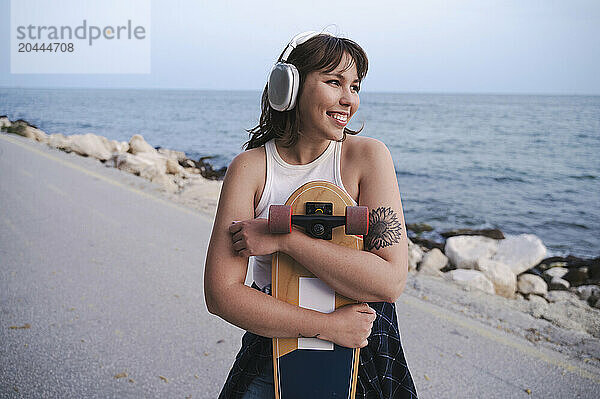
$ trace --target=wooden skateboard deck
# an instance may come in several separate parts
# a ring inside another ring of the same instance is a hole
[[[334,397],[354,399],[358,372],[359,348],[352,349],[339,346],[329,342],[315,338],[273,338],[273,356],[275,391],[275,398],[280,399],[309,398],[313,399]],[[272,266],[272,295],[276,298],[298,306],[327,312],[344,305],[356,302],[333,291],[306,269],[285,253],[278,252],[273,255]],[[333,204],[333,216],[345,216],[346,206],[354,205],[353,200],[339,187],[327,181],[312,181],[301,186],[290,196],[285,205],[291,206],[293,215],[305,215],[306,202],[323,202]],[[331,241],[336,244],[356,249],[363,250],[363,237],[356,235],[346,235],[344,225],[332,228]],[[321,293],[317,295],[321,300],[324,291],[326,295],[325,301],[330,310],[320,309],[311,303],[315,293],[315,289]]]

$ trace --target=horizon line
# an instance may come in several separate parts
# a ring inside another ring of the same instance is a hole
[[[575,92],[571,93],[559,92],[512,92],[508,91],[504,92],[480,91],[439,91],[431,90],[409,91],[371,90],[362,90],[361,93],[366,94],[397,94],[438,95],[478,95],[523,96],[571,96],[594,97],[600,96],[600,93],[583,93]],[[21,89],[44,90],[130,90],[145,91],[149,90],[164,91],[195,91],[218,92],[262,92],[264,89],[218,89],[179,87],[105,87],[81,86],[0,86],[0,90],[5,89]]]

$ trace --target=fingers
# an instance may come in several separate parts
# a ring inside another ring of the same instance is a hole
[[[369,306],[367,303],[362,303],[359,305],[359,312],[364,313],[372,314],[376,314],[375,310],[370,307]]]
[[[241,230],[242,228],[242,226],[239,221],[232,221],[232,222],[228,228],[229,232],[231,233],[235,233]]]
[[[241,241],[237,241],[232,244],[232,248],[236,251],[240,251],[246,248],[244,243],[240,240]]]

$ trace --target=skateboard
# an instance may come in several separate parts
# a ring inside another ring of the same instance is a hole
[[[354,399],[358,372],[359,348],[347,348],[316,338],[273,338],[273,354],[275,397],[279,399],[311,398],[315,399],[332,397]],[[301,186],[290,196],[285,205],[271,205],[269,209],[269,229],[271,233],[290,233],[293,225],[300,227],[305,233],[315,238],[325,239],[342,246],[363,250],[363,237],[368,231],[368,208],[363,206],[352,206],[353,202],[346,192],[337,186],[327,181],[311,181]],[[328,313],[341,306],[357,302],[335,292],[308,270],[284,253],[278,252],[273,255],[272,266],[272,295],[276,298],[298,306]]]

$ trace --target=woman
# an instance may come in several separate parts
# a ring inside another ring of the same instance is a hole
[[[205,264],[205,297],[209,311],[248,331],[242,339],[242,347],[221,393],[221,398],[273,398],[272,337],[318,337],[349,348],[361,347],[357,398],[417,398],[416,391],[402,351],[394,303],[403,291],[407,276],[408,252],[402,207],[392,158],[386,146],[378,140],[358,136],[346,126],[358,108],[360,84],[367,72],[368,60],[362,48],[349,39],[308,32],[296,36],[278,59],[296,67],[299,80],[297,96],[282,94],[273,71],[262,98],[262,113],[259,125],[253,129],[246,150],[232,160],[224,180]],[[270,234],[267,227],[268,205],[283,204],[294,190],[303,183],[317,179],[330,181],[340,186],[359,204],[370,208],[370,232],[365,238],[365,251],[339,247],[332,243],[312,238],[296,229],[285,235]],[[270,296],[270,255],[277,251],[285,252],[304,265],[337,292],[361,302],[340,308],[329,314],[293,306]],[[254,282],[252,288],[244,285],[248,262],[252,255],[254,262]]]

